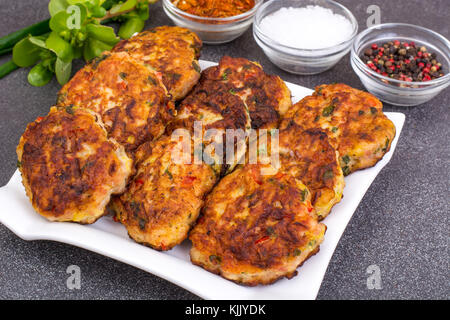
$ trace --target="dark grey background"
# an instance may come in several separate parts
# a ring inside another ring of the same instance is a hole
[[[342,238],[330,263],[319,294],[318,299],[449,299],[449,230],[448,217],[450,209],[449,89],[428,103],[412,108],[385,106],[385,111],[400,111],[406,114],[406,122],[394,155],[390,163],[378,176],[355,213]],[[25,242],[0,224],[0,299],[197,299],[194,295],[164,280],[127,265],[85,250],[67,245],[48,241]],[[29,85],[26,80],[27,70],[19,70],[0,81],[0,186],[5,185],[16,169],[15,147],[27,123],[46,114],[54,102],[59,86],[55,81],[40,89]],[[356,15],[361,30],[365,28],[368,15],[365,10],[371,3],[381,6],[382,22],[402,22],[416,24],[433,29],[449,38],[450,5],[448,0],[352,0],[340,0]],[[203,47],[202,59],[217,61],[223,55],[240,56],[260,62],[267,72],[278,74],[285,80],[311,88],[322,83],[341,82],[363,89],[362,85],[352,70],[347,56],[332,70],[316,76],[295,76],[282,71],[270,63],[256,44],[249,29],[241,38],[225,45]],[[47,0],[0,0],[0,36],[48,17]],[[368,290],[366,286],[366,268],[374,263],[381,268],[382,290]],[[66,289],[66,268],[72,264],[80,266],[82,271],[81,290]],[[171,24],[158,3],[153,7],[147,27]],[[0,57],[1,64],[9,57]]]

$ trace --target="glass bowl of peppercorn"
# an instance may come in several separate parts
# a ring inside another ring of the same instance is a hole
[[[252,24],[255,13],[264,0],[246,0],[242,1],[226,0],[219,1],[211,0],[206,0],[200,1],[194,0],[190,1],[174,0],[163,0],[163,8],[168,17],[178,26],[188,28],[197,34],[205,44],[220,44],[229,42],[241,36]]]
[[[399,23],[389,23],[375,26],[367,29],[359,34],[353,43],[351,55],[351,65],[368,91],[383,101],[393,105],[404,106],[412,106],[422,104],[432,99],[450,84],[449,68],[450,64],[450,41],[434,31],[418,26]]]

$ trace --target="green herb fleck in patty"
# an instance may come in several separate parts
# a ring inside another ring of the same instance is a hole
[[[333,112],[335,108],[335,106],[333,105],[329,105],[329,106],[323,109],[322,115],[325,117],[326,117],[330,116]]]

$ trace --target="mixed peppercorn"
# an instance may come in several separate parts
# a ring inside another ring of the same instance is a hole
[[[380,44],[373,43],[370,47],[366,49],[361,57],[362,61],[372,70],[384,76],[399,80],[410,82],[426,82],[443,76],[442,64],[438,62],[436,53],[429,52],[425,46],[418,46],[413,42],[403,42],[395,40]]]

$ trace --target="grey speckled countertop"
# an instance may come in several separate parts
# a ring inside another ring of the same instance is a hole
[[[409,108],[401,108],[385,105],[385,111],[399,111],[406,114],[406,122],[393,158],[376,179],[362,201],[349,224],[330,263],[317,299],[448,299],[450,295],[449,280],[449,264],[450,160],[449,111],[450,97],[448,89],[427,104]],[[0,224],[0,299],[199,299],[196,296],[164,280],[127,265],[91,252],[64,244],[47,241],[24,241]],[[55,80],[43,88],[32,88],[26,81],[27,70],[19,70],[0,81],[0,186],[6,185],[16,168],[15,147],[27,123],[47,113],[55,98],[59,87]],[[447,0],[416,0],[404,1],[376,0],[340,0],[342,4],[348,7],[358,19],[361,30],[365,28],[367,16],[366,9],[371,4],[380,5],[382,22],[407,22],[430,28],[449,38],[450,5]],[[352,70],[347,56],[333,69],[317,76],[295,76],[282,71],[270,63],[256,44],[249,29],[241,38],[225,45],[204,47],[202,59],[217,61],[223,55],[240,56],[260,62],[267,72],[278,74],[285,80],[311,88],[322,83],[341,82],[363,89],[362,85]],[[1,0],[0,5],[0,36],[48,17],[46,0]],[[81,290],[69,290],[66,286],[66,268],[73,263],[81,267]],[[381,290],[368,290],[366,267],[376,264],[380,267],[382,286]],[[152,7],[152,17],[147,27],[171,24],[158,3]],[[7,57],[0,57],[0,63],[6,62]]]

